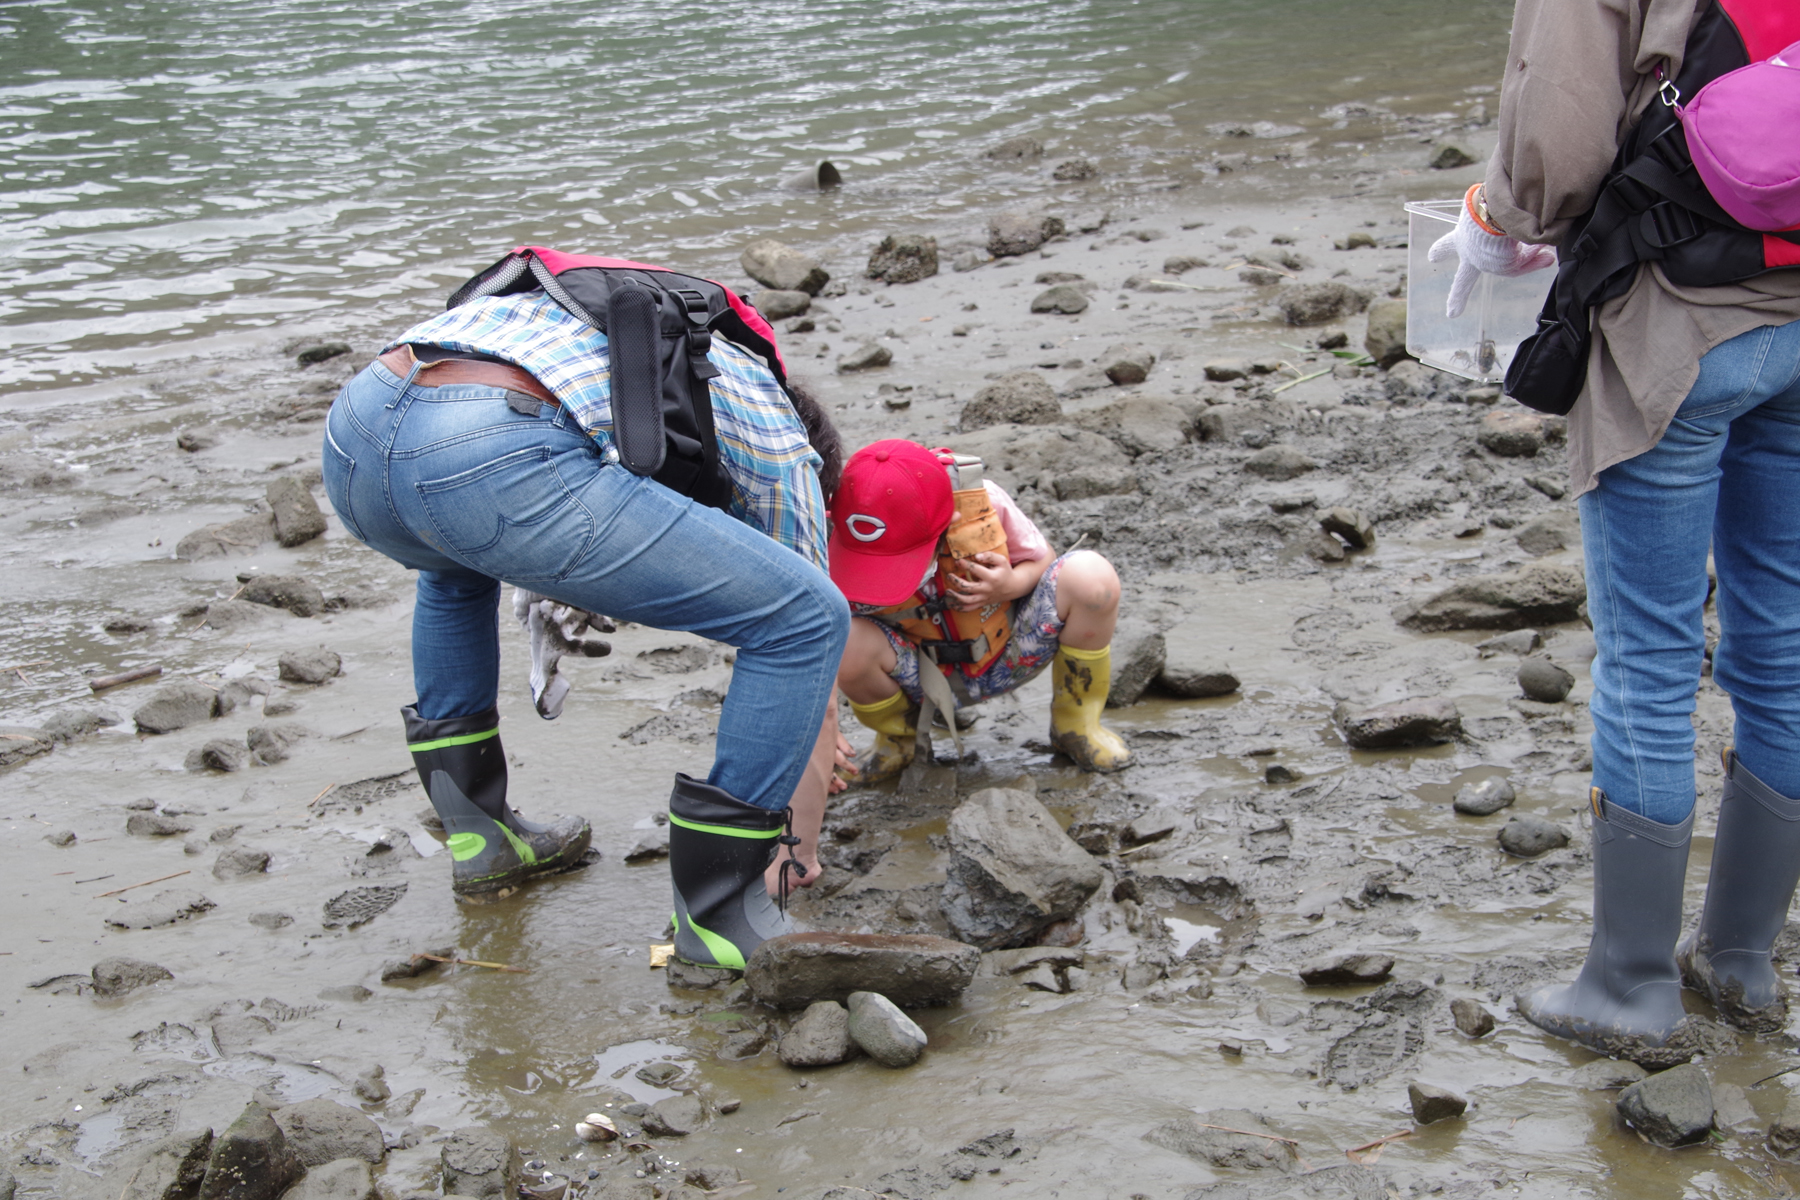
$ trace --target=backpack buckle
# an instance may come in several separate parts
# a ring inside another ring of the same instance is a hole
[[[1700,237],[1702,230],[1696,217],[1684,207],[1669,201],[1663,201],[1650,207],[1642,214],[1640,231],[1649,245],[1665,250]]]

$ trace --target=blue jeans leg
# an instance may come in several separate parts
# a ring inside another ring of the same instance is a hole
[[[1756,329],[1715,348],[1702,359],[1699,378],[1661,440],[1650,451],[1607,469],[1580,502],[1587,569],[1588,605],[1598,652],[1593,667],[1593,782],[1622,808],[1668,825],[1683,820],[1695,804],[1693,710],[1703,658],[1707,552],[1711,545],[1719,578],[1719,611],[1724,640],[1715,661],[1717,681],[1732,695],[1745,766],[1786,795],[1800,779],[1800,535],[1800,323]]]
[[[460,568],[420,570],[417,579],[412,641],[417,713],[426,720],[441,720],[481,713],[494,706],[499,686],[500,650],[498,627],[500,582],[488,576]]]

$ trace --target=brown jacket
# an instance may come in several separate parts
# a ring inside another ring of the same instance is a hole
[[[1592,204],[1624,135],[1656,96],[1656,66],[1667,61],[1667,74],[1678,72],[1688,31],[1697,13],[1697,0],[1517,0],[1499,111],[1499,141],[1486,173],[1486,193],[1491,216],[1507,233],[1528,242],[1555,243]],[[1800,269],[1772,272],[1738,285],[1688,289],[1671,283],[1653,263],[1644,265],[1628,293],[1598,308],[1586,387],[1570,415],[1570,470],[1576,495],[1593,488],[1599,471],[1654,447],[1697,378],[1699,357],[1716,345],[1756,327],[1800,320]]]

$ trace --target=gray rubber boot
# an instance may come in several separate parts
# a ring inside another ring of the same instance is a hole
[[[1705,905],[1697,930],[1684,941],[1677,956],[1684,983],[1708,996],[1721,1016],[1732,1024],[1759,1034],[1780,1033],[1788,1023],[1788,996],[1770,958],[1774,942],[1784,926],[1800,872],[1800,801],[1780,796],[1743,766],[1732,749],[1724,754],[1725,780]]]
[[[1674,951],[1681,928],[1681,907],[1693,816],[1669,826],[1612,806],[1598,787],[1590,791],[1594,869],[1593,932],[1586,960],[1574,984],[1545,986],[1515,996],[1515,1006],[1527,1020],[1555,1036],[1571,1040],[1608,1057],[1631,1060],[1649,1069],[1685,1062],[1701,1049],[1697,1024],[1685,1015]]]

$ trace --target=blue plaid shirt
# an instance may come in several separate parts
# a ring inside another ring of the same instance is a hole
[[[715,336],[708,358],[721,372],[709,385],[720,455],[734,484],[729,514],[796,551],[823,570],[827,568],[828,522],[818,476],[822,461],[810,445],[803,424],[765,364],[742,348]],[[608,463],[619,462],[611,435],[610,361],[606,336],[570,314],[540,290],[524,294],[478,299],[412,327],[389,345],[416,343],[493,355],[513,362],[536,377],[604,450]]]

